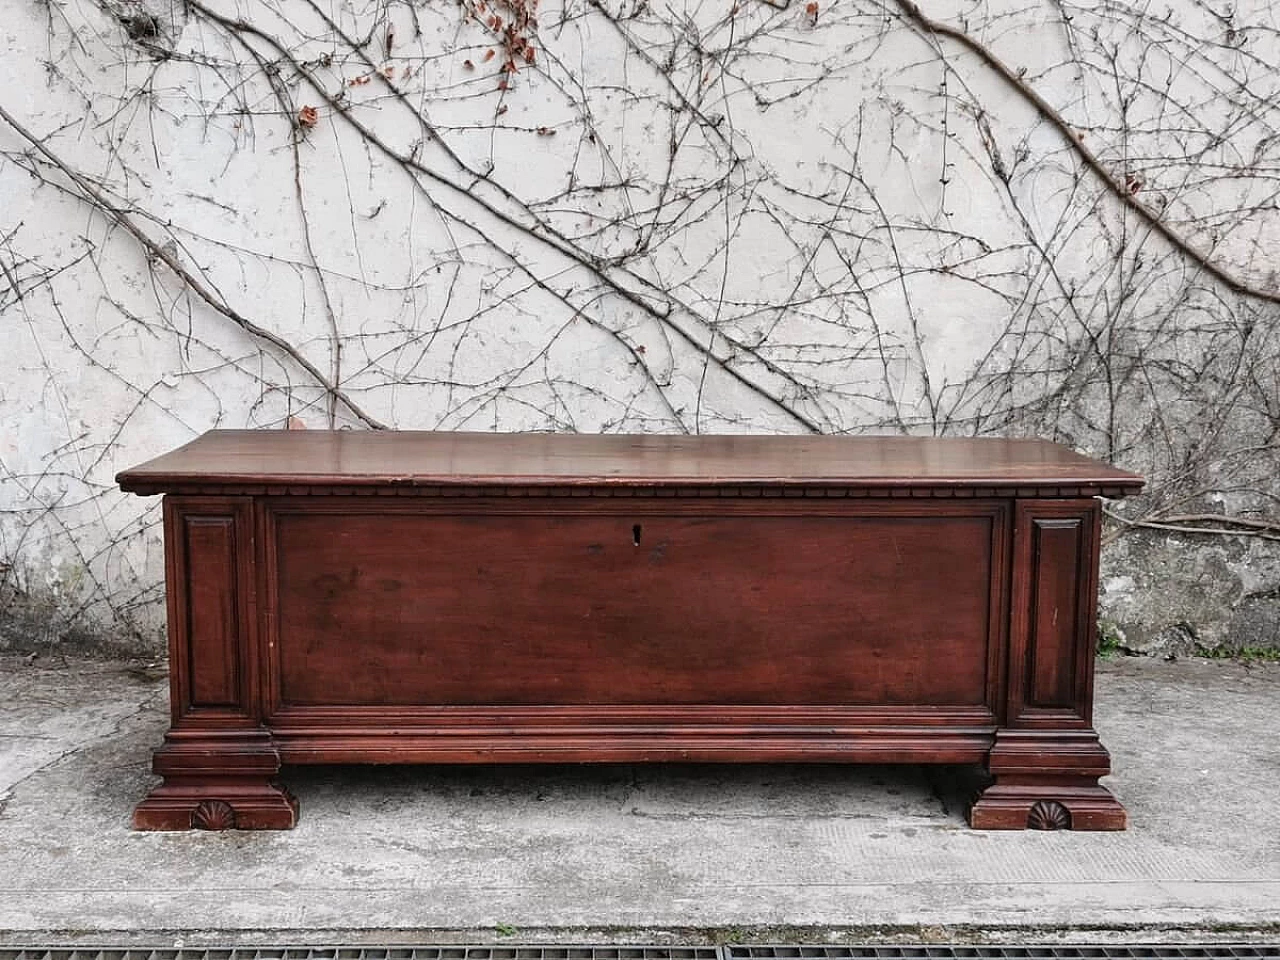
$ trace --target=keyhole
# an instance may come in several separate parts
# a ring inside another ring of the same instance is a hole
[[[635,524],[632,529],[633,541],[634,546],[639,546],[641,539],[641,524]]]

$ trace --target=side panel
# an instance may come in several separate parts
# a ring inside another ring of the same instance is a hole
[[[1020,501],[1016,507],[1014,547],[1014,583],[1012,595],[1008,726],[1016,727],[1046,726],[1060,728],[1090,727],[1091,712],[1100,509],[1096,501]]]
[[[256,653],[252,512],[250,501],[236,498],[167,497],[165,503],[168,602],[171,662],[172,707],[175,721],[247,718],[253,714]]]

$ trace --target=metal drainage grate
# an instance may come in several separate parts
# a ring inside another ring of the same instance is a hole
[[[804,945],[788,946],[730,946],[726,948],[726,960],[1280,960],[1280,944],[1229,944],[1195,945],[1181,944],[1131,945],[957,945],[841,946]]]
[[[357,947],[264,947],[155,949],[149,948],[0,948],[0,960],[726,960],[718,947],[602,946],[460,946]]]
[[[77,948],[43,947],[0,948],[0,960],[1280,960],[1280,943],[1264,944],[1046,945],[810,945],[646,946],[430,946],[380,947],[263,947],[155,949],[151,948]]]

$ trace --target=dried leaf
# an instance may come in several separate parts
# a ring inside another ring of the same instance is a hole
[[[318,122],[318,112],[316,108],[312,106],[304,106],[299,110],[298,117],[298,123],[305,128],[314,128]]]

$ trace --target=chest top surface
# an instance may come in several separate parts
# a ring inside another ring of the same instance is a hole
[[[1142,487],[1142,478],[1047,441],[1028,439],[911,437],[904,436],[654,435],[516,434],[400,431],[285,431],[215,430],[155,459],[117,474],[123,490],[142,494],[250,490],[284,486],[291,492],[320,492],[321,488],[574,488],[650,490],[672,488],[741,488],[778,492],[793,489],[843,490],[864,495],[943,495],[1017,492],[1021,496],[1124,496]]]

